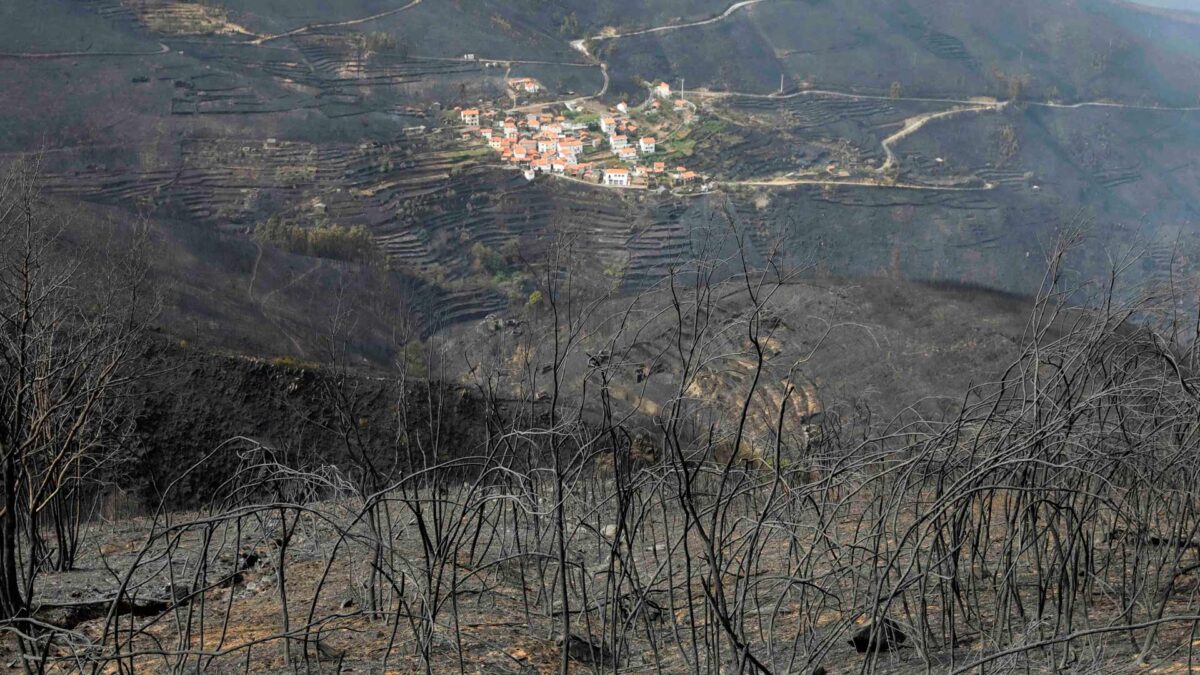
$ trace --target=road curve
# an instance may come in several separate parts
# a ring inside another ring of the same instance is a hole
[[[1006,104],[991,105],[961,108],[956,108],[949,110],[927,113],[906,119],[901,129],[882,141],[882,146],[885,153],[885,162],[875,171],[882,174],[896,165],[896,158],[893,145],[919,130],[931,121],[946,118],[960,114],[1002,110]]]
[[[693,22],[655,27],[620,33],[601,34],[587,39],[596,41],[617,39],[708,25],[723,21],[741,9],[758,4],[768,0],[741,0],[727,8],[722,14],[703,20]],[[575,47],[586,53],[586,47]],[[573,41],[572,46],[576,46]]]

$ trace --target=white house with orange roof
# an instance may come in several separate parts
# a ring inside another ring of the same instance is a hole
[[[635,148],[626,146],[615,151],[619,159],[626,162],[636,162],[638,158],[638,154]]]
[[[616,131],[616,119],[610,116],[605,116],[600,118],[600,128],[603,133],[607,134],[611,134]]]
[[[537,143],[537,151],[540,153],[548,153],[556,151],[558,146],[558,142],[555,136],[548,134],[542,134],[535,139]]]
[[[671,87],[667,82],[663,81],[654,86],[653,92],[656,97],[663,99],[669,99],[671,96]]]
[[[630,179],[630,173],[628,169],[620,168],[604,169],[604,179],[605,185],[617,187],[628,187]]]
[[[508,84],[512,89],[523,92],[533,94],[540,92],[541,86],[539,82],[532,78],[513,78],[508,80]]]
[[[639,140],[639,150],[644,154],[653,154],[656,150],[656,139],[653,137],[644,137]]]
[[[583,150],[583,142],[577,139],[569,138],[558,141],[558,152],[563,155],[569,157],[572,161],[576,160]]]
[[[479,126],[480,122],[480,110],[473,108],[472,108],[462,110],[460,115],[463,123],[468,126]]]
[[[628,138],[624,135],[613,135],[609,137],[609,145],[614,150],[619,150],[628,146]]]

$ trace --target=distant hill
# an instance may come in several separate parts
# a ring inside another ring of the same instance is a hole
[[[1145,253],[1129,275],[1155,284],[1185,277],[1200,254],[1200,87],[1200,25],[1114,0],[764,0],[749,5],[718,0],[426,0],[410,4],[379,0],[233,0],[201,2],[98,0],[9,0],[0,14],[0,161],[40,153],[48,188],[55,198],[122,219],[149,218],[184,265],[167,270],[180,330],[252,353],[309,355],[321,323],[310,308],[325,306],[339,284],[351,286],[373,308],[399,295],[407,305],[440,308],[422,332],[518,307],[531,292],[523,276],[549,241],[564,234],[586,238],[598,266],[631,294],[654,286],[668,270],[690,259],[714,222],[738,228],[758,261],[779,244],[790,264],[830,276],[961,282],[1027,294],[1041,281],[1043,251],[1059,232],[1081,222],[1091,234],[1076,261],[1081,278],[1103,275],[1116,250]],[[666,79],[701,106],[700,118],[671,159],[712,177],[712,192],[691,197],[612,191],[502,170],[487,150],[459,139],[455,106],[511,106],[505,76],[537,76],[551,101],[593,95],[607,85],[601,104],[644,100],[646,81]],[[386,275],[272,249],[263,252],[254,292],[247,292],[259,253],[252,231],[271,218],[368,228],[389,262]],[[751,183],[848,165],[872,180],[885,155],[883,141],[919,116],[954,109],[976,95],[1013,104],[936,120],[894,144],[900,186]],[[362,357],[385,364],[390,358],[386,321],[374,317],[361,336]],[[471,251],[509,252],[510,270],[482,271]],[[922,189],[957,180],[971,191]],[[589,37],[586,54],[571,43]]]
[[[1136,0],[1136,4],[1141,4],[1154,7],[1200,13],[1200,3],[1195,0]]]

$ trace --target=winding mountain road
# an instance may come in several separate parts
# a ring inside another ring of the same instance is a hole
[[[950,110],[927,113],[905,119],[901,130],[885,138],[882,142],[882,147],[885,153],[885,162],[875,171],[879,173],[885,173],[897,164],[896,156],[893,148],[895,144],[924,127],[929,122],[950,117],[961,114],[989,111],[999,111],[1006,107],[1006,102],[993,105],[962,108],[955,108]]]
[[[251,44],[260,45],[275,40],[287,38],[314,30],[354,26],[382,19],[410,9],[420,4],[424,0],[413,0],[404,6],[365,17],[334,22],[307,25],[287,32],[269,36],[262,36],[252,41]]]
[[[1114,108],[1120,109],[1150,111],[1175,112],[1200,112],[1200,106],[1175,107],[1163,106],[1151,106],[1102,101],[1090,101],[1070,104],[1050,102],[1021,102],[1025,105],[1055,109],[1077,109],[1091,107]]]
[[[160,50],[156,51],[136,52],[115,51],[103,52],[82,51],[66,52],[43,53],[33,52],[24,52],[10,53],[0,52],[0,58],[15,59],[45,59],[91,57],[139,57],[159,55],[169,53],[172,49],[163,43],[159,43]]]
[[[744,8],[758,4],[768,0],[741,0],[727,8],[722,14],[703,20],[679,24],[673,24],[619,33],[611,33],[601,34],[587,39],[596,41],[617,39],[703,26],[717,23],[723,21]]]
[[[884,184],[861,179],[853,180],[837,180],[810,178],[778,178],[774,179],[752,179],[733,181],[718,181],[718,185],[733,186],[776,187],[788,187],[804,185],[814,185],[826,187],[836,187],[840,186],[897,189],[948,192],[976,192],[992,190],[996,187],[993,183],[988,182],[980,186],[963,187],[957,186],[942,186],[900,182]]]

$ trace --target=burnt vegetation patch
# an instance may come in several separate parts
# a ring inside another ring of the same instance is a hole
[[[252,671],[339,667],[434,672],[468,669],[660,668],[666,671],[820,672],[831,663],[848,663],[870,672],[971,671],[990,664],[1036,669],[1073,660],[1097,670],[1146,663],[1172,665],[1188,659],[1200,523],[1194,443],[1200,411],[1197,351],[1152,304],[1068,304],[1074,289],[1060,285],[1067,248],[1051,259],[1047,286],[1029,302],[1027,328],[994,378],[957,393],[957,405],[933,411],[914,405],[888,417],[833,401],[808,375],[854,326],[831,323],[800,344],[783,340],[803,316],[785,310],[796,279],[765,274],[737,252],[738,236],[676,273],[662,292],[623,295],[617,285],[596,285],[590,262],[567,240],[550,249],[525,321],[493,319],[478,328],[511,337],[513,350],[465,350],[459,337],[405,352],[390,371],[360,371],[346,357],[347,333],[331,332],[329,356],[319,364],[180,358],[174,348],[145,357],[155,303],[136,303],[144,268],[133,254],[83,297],[48,257],[56,233],[27,174],[16,174],[0,202],[8,253],[3,265],[2,465],[9,508],[0,514],[3,629],[10,662],[55,672],[114,667]],[[119,509],[118,488],[148,483],[138,468],[158,465],[138,508]],[[434,384],[461,360],[466,387]]]

